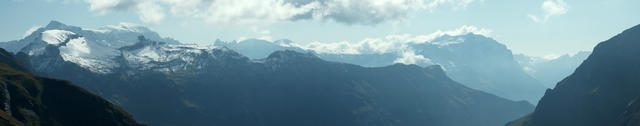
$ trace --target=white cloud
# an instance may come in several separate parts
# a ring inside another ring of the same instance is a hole
[[[240,23],[263,22],[269,23],[283,21],[310,20],[330,20],[347,24],[358,24],[371,25],[386,21],[393,21],[404,20],[408,17],[410,13],[422,10],[428,10],[432,11],[438,7],[448,5],[455,10],[459,8],[464,8],[469,4],[475,1],[484,1],[482,0],[85,0],[90,6],[90,10],[105,13],[113,11],[134,11],[139,15],[141,20],[147,22],[158,22],[165,17],[164,8],[169,8],[172,15],[181,17],[203,19],[208,22],[213,23]]]
[[[491,30],[482,28],[477,28],[479,27],[473,26],[464,25],[459,28],[455,30],[445,31],[438,30],[437,32],[431,34],[443,35],[445,34],[454,36],[467,34],[471,33],[480,35],[489,36],[490,36],[491,32]]]
[[[395,63],[410,64],[414,64],[423,66],[434,65],[430,59],[428,58],[426,58],[422,55],[417,55],[415,52],[411,51],[405,51],[407,52],[403,52],[400,56],[401,57],[397,59],[393,62]]]
[[[543,10],[542,20],[537,16],[529,14],[528,17],[534,21],[535,22],[543,22],[543,23],[548,21],[550,17],[562,15],[567,13],[569,9],[569,7],[564,0],[547,0],[543,2],[541,6],[542,12]]]
[[[248,39],[248,38],[243,36],[241,38],[240,36],[237,40],[237,41],[234,42],[240,42]]]
[[[338,54],[351,54],[374,53],[386,53],[393,52],[406,51],[411,50],[407,47],[409,43],[422,43],[429,42],[438,37],[446,35],[455,36],[459,35],[463,35],[471,33],[486,36],[490,36],[491,30],[479,28],[474,26],[469,26],[465,25],[457,29],[446,31],[439,30],[433,33],[426,35],[396,34],[388,35],[382,38],[367,38],[357,42],[339,41],[341,42],[312,42],[308,44],[304,45],[292,45],[305,49],[313,50],[319,53]],[[436,44],[447,44],[445,43],[433,43]]]
[[[258,39],[270,41],[273,41],[273,38],[271,36],[271,32],[272,31],[268,30],[261,29],[256,26],[252,26],[250,29],[251,32],[254,32],[252,33],[256,35],[259,37],[255,37]],[[246,38],[245,39],[246,41]]]
[[[546,55],[542,57],[542,59],[547,60],[553,60],[558,58],[562,56],[563,55],[557,54],[548,54],[550,55]]]
[[[313,50],[319,53],[338,54],[360,54],[360,51],[361,43],[353,43],[346,41],[341,41],[339,42],[325,43],[317,42],[313,42],[309,44],[303,45],[296,45],[294,46],[300,47],[304,49],[308,49]]]
[[[89,9],[93,11],[99,11],[102,13],[106,13],[112,11],[124,11],[133,9],[137,4],[135,1],[131,0],[86,0],[85,2],[89,3]]]
[[[271,22],[288,20],[294,16],[306,13],[310,11],[318,5],[316,1],[299,6],[280,0],[217,0],[213,1],[201,0],[192,0],[186,3],[182,3],[182,1],[172,0],[168,0],[170,4],[172,13],[175,15],[181,16],[201,18],[210,23],[234,23]]]
[[[149,1],[145,1],[136,5],[136,7],[140,20],[144,21],[142,22],[153,23],[158,23],[162,20],[164,19],[165,15],[161,6],[153,2]]]
[[[553,15],[560,15],[564,14],[568,11],[568,7],[566,3],[562,0],[556,0],[554,1],[548,0],[543,3],[542,8],[547,15],[545,17]]]
[[[529,14],[530,15],[527,15],[529,18],[535,22],[540,22],[540,21],[537,16]]]
[[[423,55],[417,54],[411,46],[410,48],[410,44],[415,43],[431,43],[431,44],[444,46],[461,41],[452,42],[446,41],[434,41],[434,39],[447,35],[454,36],[470,34],[471,33],[488,37],[490,36],[491,30],[465,25],[457,29],[445,31],[439,30],[433,33],[425,35],[395,34],[390,35],[380,38],[367,38],[357,42],[340,41],[338,42],[313,42],[306,44],[291,43],[283,46],[291,47],[289,46],[297,47],[308,50],[312,50],[318,53],[331,54],[373,54],[390,53],[397,54],[399,58],[398,57],[393,63],[414,64],[424,66],[434,65],[434,63],[428,58]]]
[[[65,4],[78,3],[82,2],[80,1],[82,0],[44,0],[47,2],[61,2]],[[11,1],[21,2],[25,0],[23,0],[13,0]]]
[[[466,8],[469,4],[475,1],[479,1],[482,2],[485,0],[432,0],[427,4],[427,8],[432,8],[430,9],[436,8],[444,4],[448,4],[452,5],[452,9],[455,10],[462,8]]]
[[[85,2],[89,3],[89,10],[93,11],[97,11],[103,14],[115,11],[132,11],[138,14],[141,21],[148,23],[158,23],[165,18],[164,8],[158,4],[158,1],[154,0],[86,0]]]

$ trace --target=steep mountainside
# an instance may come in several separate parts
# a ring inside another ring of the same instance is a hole
[[[623,32],[597,45],[594,49],[592,54],[578,67],[575,72],[563,80],[559,82],[553,90],[547,90],[544,96],[539,103],[535,111],[529,115],[513,122],[508,125],[515,126],[565,126],[569,125],[590,126],[617,125],[638,125],[638,111],[639,109],[637,101],[640,96],[640,56],[640,49],[640,24]]]
[[[46,126],[66,125],[67,126],[79,125],[106,126],[123,126],[140,125],[127,113],[118,107],[99,97],[81,88],[75,86],[66,81],[38,77],[20,70],[26,70],[25,66],[20,63],[12,54],[7,52],[3,49],[0,50],[0,125],[24,125],[37,126],[41,125]]]
[[[471,34],[452,36],[446,34],[426,42],[412,42],[406,45],[418,55],[428,59],[428,62],[416,62],[415,65],[426,66],[436,64],[440,65],[446,70],[448,75],[453,79],[469,87],[487,92],[513,100],[526,100],[532,103],[536,103],[543,94],[546,88],[537,80],[526,73],[514,58],[511,51],[507,47],[492,39],[481,35]],[[225,46],[253,59],[264,58],[269,53],[278,50],[293,50],[301,52],[313,52],[321,58],[330,61],[349,63],[369,67],[380,67],[394,64],[396,61],[406,57],[403,51],[394,51],[383,53],[336,54],[328,53],[319,53],[314,50],[305,50],[291,43],[271,42],[253,39],[239,42],[218,42],[214,45]]]

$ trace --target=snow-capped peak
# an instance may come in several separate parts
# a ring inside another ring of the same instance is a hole
[[[164,42],[159,42],[147,39],[143,37],[139,37],[139,42],[135,45],[124,47],[120,49],[127,66],[134,69],[146,71],[147,70],[165,72],[173,72],[194,70],[206,67],[211,61],[221,59],[219,58],[231,56],[231,58],[245,58],[243,57],[238,57],[240,55],[223,47],[208,45],[182,44],[171,44]]]
[[[9,48],[16,51],[12,53],[23,52],[33,57],[31,58],[35,71],[52,72],[56,69],[67,69],[65,68],[58,68],[51,65],[57,65],[71,63],[95,73],[108,74],[125,70],[125,72],[140,71],[145,71],[149,70],[154,71],[168,72],[197,70],[206,66],[212,63],[223,62],[227,60],[248,60],[248,58],[226,48],[210,45],[197,45],[181,44],[175,40],[168,38],[162,38],[156,33],[145,27],[127,23],[122,23],[118,25],[105,26],[95,30],[66,25],[57,21],[51,21],[47,26],[38,29],[23,39],[15,41],[0,43],[0,48]]]
[[[57,45],[63,42],[68,39],[70,35],[75,35],[75,33],[69,31],[63,30],[47,30],[43,32],[42,33],[42,40],[49,44],[53,45]]]
[[[139,43],[138,36],[144,36],[151,40],[177,44],[180,43],[175,40],[168,38],[162,38],[155,32],[145,27],[128,23],[121,23],[117,25],[111,25],[102,27],[95,30],[78,27],[64,24],[57,21],[50,21],[46,26],[39,28],[32,32],[23,39],[9,42],[0,42],[0,48],[5,48],[13,53],[24,52],[30,56],[47,57],[50,59],[58,59],[50,56],[60,56],[62,60],[76,64],[93,72],[100,73],[110,73],[116,68],[120,66],[118,57],[121,56],[120,48],[130,46]],[[36,61],[33,65],[47,65],[44,63],[49,61]],[[40,68],[47,68],[45,67],[37,67]]]
[[[60,22],[53,20],[49,22],[45,27],[47,29],[63,29],[64,27],[68,27],[68,26]]]

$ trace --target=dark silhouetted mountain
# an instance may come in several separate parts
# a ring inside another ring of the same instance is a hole
[[[330,125],[335,126],[382,125],[400,125],[404,126],[425,125],[468,125],[491,126],[500,125],[532,111],[533,105],[526,102],[515,102],[464,86],[450,79],[440,66],[392,65],[372,68],[349,64],[326,61],[313,53],[299,53],[295,51],[276,51],[260,59],[251,59],[224,46],[207,46],[169,43],[160,40],[136,36],[135,41],[125,40],[103,40],[90,39],[81,33],[56,29],[49,29],[33,33],[34,41],[19,40],[30,43],[19,51],[29,55],[35,72],[42,76],[68,80],[97,94],[122,107],[136,117],[139,121],[153,125],[218,125],[249,126],[260,125],[269,126]],[[116,41],[123,46],[102,46],[110,41]],[[284,39],[278,43],[291,43]]]
[[[623,32],[599,44],[594,48],[593,52],[571,75],[559,82],[553,90],[548,90],[540,101],[535,111],[531,114],[518,120],[511,122],[509,126],[567,126],[571,125],[580,126],[598,126],[629,125],[638,125],[638,103],[636,102],[640,96],[640,56],[640,49],[640,24]]]
[[[127,113],[118,107],[95,95],[66,81],[38,77],[24,71],[29,70],[26,66],[19,62],[19,59],[2,49],[0,50],[0,125],[14,125],[18,126],[22,125],[35,126],[77,126],[81,125],[102,126],[125,126],[140,125]]]
[[[19,54],[14,56],[13,54],[1,48],[0,49],[0,63],[3,63],[7,65],[7,66],[16,70],[28,72],[30,71],[30,68],[29,68],[31,64],[26,64],[22,62],[27,61],[28,61],[28,57],[26,54],[22,53]]]
[[[530,75],[538,80],[548,88],[552,88],[560,81],[574,72],[575,69],[592,53],[588,51],[581,51],[577,53],[572,55],[567,54],[551,59],[536,57],[527,56],[522,54],[515,55],[515,59],[519,62],[525,71]]]

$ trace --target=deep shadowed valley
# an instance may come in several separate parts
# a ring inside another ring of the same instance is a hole
[[[11,125],[20,126],[24,125],[31,126],[60,126],[81,125],[104,126],[137,126],[142,125],[134,120],[132,116],[119,107],[98,96],[67,81],[40,77],[30,73],[31,68],[28,63],[22,62],[28,60],[25,54],[21,53],[16,56],[0,48],[0,125]]]

